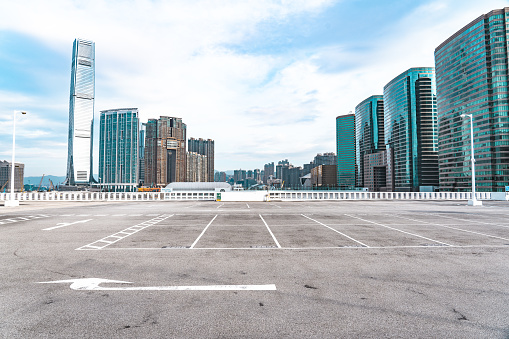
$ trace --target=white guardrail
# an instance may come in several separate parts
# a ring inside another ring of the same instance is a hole
[[[164,192],[61,192],[34,192],[14,193],[14,200],[27,201],[163,201],[186,200],[215,200],[219,197],[216,194],[221,194],[221,201],[265,201],[269,200],[282,201],[325,200],[466,200],[471,199],[471,192],[352,192],[330,191],[253,191],[231,192],[195,191]],[[477,200],[509,200],[509,194],[485,192],[476,192]],[[11,193],[0,193],[0,201],[11,200]]]

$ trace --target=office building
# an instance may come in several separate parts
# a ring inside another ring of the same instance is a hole
[[[73,45],[70,93],[68,139],[68,152],[66,185],[86,185],[95,181],[93,177],[93,134],[94,112],[95,82],[95,43],[90,41],[76,39]]]
[[[438,186],[438,135],[436,101],[435,70],[431,67],[422,67],[418,68],[412,68],[402,73],[389,82],[384,88],[384,131],[386,147],[390,148],[394,162],[392,168],[394,181],[393,186],[395,191],[416,191],[433,189]]]
[[[355,188],[355,176],[356,172],[355,157],[355,114],[348,114],[346,115],[338,116],[336,119],[336,126],[337,170],[337,184],[340,189],[351,189]]]
[[[393,162],[391,149],[371,153],[364,154],[363,166],[364,166],[363,174],[364,178],[363,183],[363,187],[368,188],[369,191],[375,192],[377,191],[390,192],[394,191],[393,184],[394,181],[392,167]]]
[[[509,91],[508,83],[509,31],[509,7],[502,9],[494,10],[477,18],[454,34],[435,49],[436,75],[437,82],[439,137],[439,163],[440,191],[471,191],[472,180],[471,157],[470,119],[461,117],[462,113],[472,115],[473,121],[476,185],[477,191],[503,191],[509,184]]]
[[[210,182],[214,182],[214,140],[210,139],[205,140],[201,138],[197,139],[193,138],[188,139],[188,151],[197,153],[203,155],[207,157],[207,172],[206,181]]]
[[[181,118],[162,116],[158,119],[149,119],[146,125],[145,148],[145,186],[156,187],[163,187],[172,182],[185,182],[187,173],[186,170],[186,137],[187,125],[183,123]]]
[[[5,161],[0,161],[0,193],[10,193],[11,187],[11,173],[12,169],[11,162]],[[14,192],[21,192],[23,188],[24,178],[24,164],[22,163],[15,162],[14,175]]]
[[[145,143],[146,127],[146,123],[142,123],[140,127],[139,137],[138,144],[139,145],[138,150],[138,156],[139,160],[138,167],[139,170],[138,175],[138,182],[142,185],[144,184],[145,180]]]
[[[366,155],[385,150],[384,133],[384,103],[382,95],[373,95],[364,100],[355,107],[355,126],[356,134],[355,138],[356,148],[356,187],[367,187],[364,181],[364,174],[365,170],[364,161]]]
[[[208,162],[207,156],[194,152],[187,152],[187,182],[208,182],[208,173],[207,168]]]
[[[137,108],[124,108],[122,109],[114,109],[101,111],[100,119],[99,166],[99,184],[106,188],[112,188],[116,190],[129,191],[134,191],[138,184],[138,170],[139,162],[138,155],[139,121]]]
[[[313,163],[313,167],[315,167],[321,165],[337,165],[337,158],[335,153],[333,152],[328,152],[326,153],[318,153],[314,158]]]
[[[337,165],[320,165],[311,169],[311,185],[314,187],[335,189],[337,185]]]

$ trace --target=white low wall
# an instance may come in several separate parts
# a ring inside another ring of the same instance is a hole
[[[260,201],[266,201],[268,196],[267,191],[233,191],[229,192],[221,192],[221,201],[235,201],[239,202]]]
[[[468,192],[372,192],[314,191],[253,191],[223,192],[219,193],[212,191],[179,191],[162,193],[158,192],[128,192],[124,193],[78,192],[34,192],[14,193],[14,200],[27,201],[164,201],[187,200],[217,200],[217,194],[221,195],[221,201],[297,201],[320,200],[470,200],[472,194]],[[501,192],[477,192],[476,196],[478,200],[502,200],[509,201],[509,194]],[[0,201],[11,200],[11,193],[0,193]]]

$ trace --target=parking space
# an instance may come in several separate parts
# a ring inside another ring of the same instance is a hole
[[[509,242],[508,203],[487,203],[479,208],[468,207],[462,202],[383,202],[237,202],[178,201],[174,202],[135,202],[107,204],[34,204],[35,210],[26,205],[17,210],[3,210],[0,217],[0,252],[3,268],[1,283],[2,299],[0,332],[7,337],[241,337],[447,337],[506,338],[508,318]]]
[[[255,205],[243,210],[238,208],[245,207],[242,203],[230,203],[228,209],[214,213],[175,213],[161,221],[149,225],[144,223],[134,225],[135,221],[139,218],[143,220],[160,214],[147,215],[128,219],[134,221],[132,226],[121,233],[114,233],[100,239],[94,246],[83,246],[78,248],[91,250],[104,249],[216,249],[220,250],[225,249],[321,249],[420,247],[424,248],[439,247],[486,246],[509,246],[509,227],[505,227],[503,218],[496,216],[496,222],[492,224],[484,218],[465,216],[461,218],[443,218],[437,213],[430,214],[426,219],[424,215],[404,214],[333,213],[320,213],[316,211],[307,214],[287,213],[260,213],[260,206]],[[90,223],[90,229],[98,230],[100,224],[97,220]],[[231,212],[234,208],[241,212]],[[205,211],[210,211],[210,206]]]

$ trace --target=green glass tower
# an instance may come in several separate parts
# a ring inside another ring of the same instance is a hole
[[[436,48],[435,53],[438,105],[439,137],[439,165],[440,189],[446,191],[470,191],[472,179],[471,164],[470,120],[461,118],[462,114],[472,115],[473,125],[476,180],[477,191],[503,191],[505,186],[509,185],[509,90],[508,86],[509,28],[509,6],[480,16],[457,32]]]
[[[364,100],[355,107],[355,125],[356,135],[355,139],[356,145],[356,165],[357,163],[356,184],[357,187],[364,187],[364,156],[379,151],[385,150],[384,135],[384,104],[382,95],[374,95]]]
[[[384,87],[384,126],[386,147],[391,149],[393,160],[392,173],[394,180],[393,186],[395,191],[419,191],[422,186],[438,188],[438,135],[436,101],[435,73],[433,67],[421,67],[410,69],[397,76]]]
[[[355,177],[356,173],[355,158],[355,114],[348,114],[346,115],[338,116],[336,119],[336,135],[337,157],[337,177],[338,187],[341,189],[351,189],[355,188]]]
[[[127,108],[125,109],[116,109],[101,111],[100,122],[99,166],[99,179],[100,184],[129,184],[138,185],[138,147],[139,127],[138,108]]]

